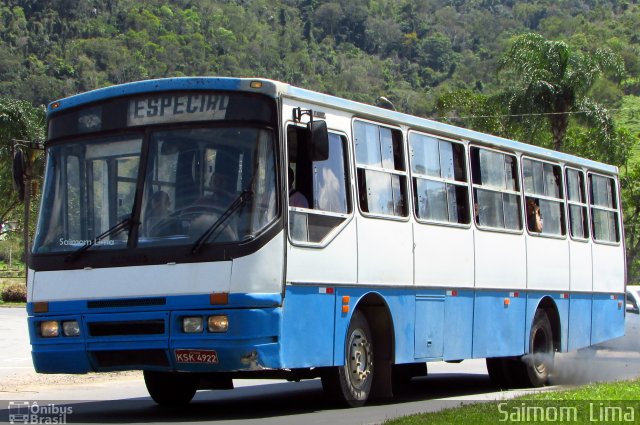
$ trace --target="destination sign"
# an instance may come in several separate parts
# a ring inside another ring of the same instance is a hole
[[[221,120],[225,119],[229,102],[229,96],[217,94],[188,94],[186,95],[166,95],[134,99],[129,102],[127,125],[132,126],[189,121]]]

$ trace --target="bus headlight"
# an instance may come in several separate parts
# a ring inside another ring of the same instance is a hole
[[[202,317],[184,317],[182,324],[183,332],[188,333],[201,333],[203,330],[203,321]]]
[[[79,325],[77,321],[73,320],[74,321],[66,321],[62,322],[63,334],[68,337],[79,336],[80,334],[80,329]]]
[[[227,315],[218,315],[214,316],[208,316],[208,328],[209,332],[226,332],[228,329],[229,323]]]
[[[40,335],[43,337],[57,337],[59,334],[59,325],[57,321],[45,321],[40,323]]]

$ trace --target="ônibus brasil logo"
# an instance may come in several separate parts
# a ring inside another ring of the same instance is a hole
[[[37,402],[21,401],[11,401],[8,406],[9,420],[9,424],[66,424],[68,415],[73,414],[73,407],[69,406],[60,406],[53,403],[48,403],[45,405],[41,405]]]

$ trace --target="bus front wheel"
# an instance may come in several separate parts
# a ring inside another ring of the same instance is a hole
[[[364,405],[370,395],[374,374],[374,353],[372,336],[367,319],[359,310],[353,314],[347,333],[345,352],[345,362],[344,366],[329,368],[322,377],[323,390],[328,397],[343,402],[352,407],[356,407]]]
[[[165,406],[174,406],[183,405],[189,403],[194,396],[198,386],[198,381],[197,377],[189,373],[144,371],[143,374],[147,389],[151,397],[158,405]]]

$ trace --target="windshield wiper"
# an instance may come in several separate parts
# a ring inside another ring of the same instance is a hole
[[[211,237],[225,222],[231,216],[238,210],[243,207],[246,202],[253,196],[253,192],[249,190],[244,190],[213,224],[196,240],[191,249],[191,254],[195,254],[198,253]]]
[[[124,230],[128,230],[131,226],[134,221],[130,218],[126,218],[109,229],[94,238],[93,240],[89,241],[72,253],[67,256],[65,260],[67,262],[75,261],[77,259],[85,252],[93,246],[97,245],[99,241],[100,241],[109,236],[114,236],[120,233]]]

